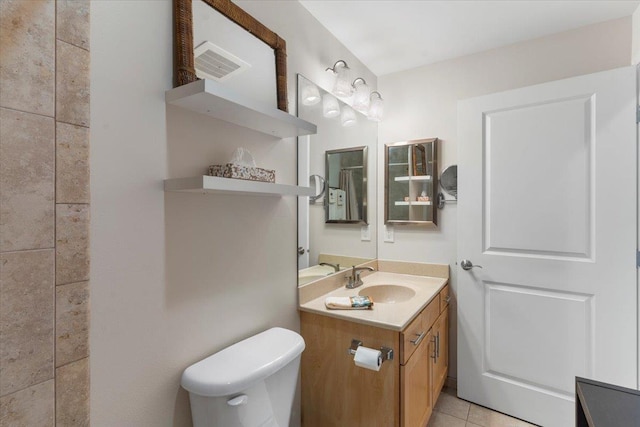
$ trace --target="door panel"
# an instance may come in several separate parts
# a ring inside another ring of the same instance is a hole
[[[518,254],[590,258],[592,196],[592,175],[591,160],[594,140],[592,96],[582,96],[575,98],[552,100],[542,104],[519,106],[509,109],[484,113],[485,172],[485,250]]]
[[[635,68],[630,67],[459,101],[458,132],[459,159],[458,256],[484,268],[458,272],[458,392],[461,397],[546,427],[573,425],[574,412],[574,376],[579,375],[628,387],[637,388],[636,191]]]
[[[486,365],[483,369],[494,376],[518,383],[523,387],[536,387],[551,393],[559,393],[571,398],[574,393],[574,375],[589,377],[593,375],[591,354],[592,332],[592,322],[591,315],[593,298],[589,296],[537,289],[515,284],[510,285],[489,283],[485,282],[485,357]],[[545,343],[543,349],[539,349],[540,343]]]

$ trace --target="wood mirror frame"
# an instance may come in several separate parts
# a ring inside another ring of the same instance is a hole
[[[262,41],[274,50],[277,100],[277,108],[288,113],[286,50],[286,42],[276,34],[246,12],[229,0],[195,0],[202,1]],[[174,0],[175,41],[176,65],[176,87],[198,80],[195,71],[193,37],[193,21],[192,0]]]

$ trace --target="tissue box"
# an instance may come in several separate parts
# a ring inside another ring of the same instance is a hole
[[[275,170],[271,170],[255,167],[242,166],[230,163],[223,165],[213,165],[209,166],[208,175],[229,178],[275,183]]]

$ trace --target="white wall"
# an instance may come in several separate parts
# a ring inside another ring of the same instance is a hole
[[[634,12],[632,16],[632,40],[631,63],[632,65],[636,65],[640,64],[640,5]]]
[[[440,170],[457,162],[457,100],[628,65],[631,51],[631,18],[627,17],[452,60],[380,77],[379,88],[385,99],[386,118],[379,126],[379,171],[382,165],[384,143],[431,137],[440,137]],[[452,287],[456,294],[457,248],[456,204],[448,204],[440,213],[438,228],[429,230],[412,227],[395,226],[395,243],[386,243],[379,239],[378,258],[422,262],[446,263],[451,265]],[[456,327],[456,305],[454,300],[450,325],[450,376],[457,377]],[[378,197],[378,216],[383,219],[383,196]],[[378,189],[384,189],[383,174],[378,175]],[[383,233],[383,226],[379,223],[379,233]]]
[[[636,99],[640,100],[640,38],[640,6],[637,7],[632,16],[632,40],[631,63],[632,65],[636,65],[637,75],[638,80],[637,87]],[[638,202],[638,242],[640,242],[640,199]],[[639,350],[640,348],[640,316],[638,316],[638,336]],[[640,357],[638,360],[638,387],[640,390]],[[637,138],[640,138],[640,124],[637,124]],[[640,312],[640,292],[638,295],[638,309]],[[640,174],[638,178],[637,188],[640,189]],[[638,153],[638,165],[640,165],[640,150]],[[638,278],[638,288],[640,288],[640,275]]]
[[[296,199],[163,193],[162,179],[200,174],[209,163],[226,160],[238,143],[250,149],[261,166],[277,169],[276,182],[294,184],[296,179],[296,139],[275,142],[256,133],[164,106],[164,91],[172,87],[172,0],[114,2],[94,0],[91,5],[91,94],[92,145],[91,162],[92,197],[91,246],[92,261],[91,284],[91,417],[93,426],[190,426],[187,394],[179,386],[180,373],[188,365],[236,341],[275,325],[297,330],[299,326],[296,295]],[[287,41],[290,111],[295,111],[297,71],[326,86],[331,76],[323,70],[340,58],[347,60],[357,74],[375,82],[375,77],[297,2],[238,2]]]

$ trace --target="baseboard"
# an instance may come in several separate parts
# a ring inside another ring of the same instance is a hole
[[[457,389],[457,378],[449,377],[448,376],[445,380],[445,387],[446,387],[458,390]]]

